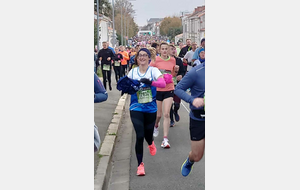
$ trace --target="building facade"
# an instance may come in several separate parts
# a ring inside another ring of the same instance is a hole
[[[205,37],[205,6],[199,6],[192,12],[194,13],[183,15],[182,18],[183,34],[182,38],[185,43],[186,39],[191,39],[192,42],[196,42],[198,46],[199,44],[200,46],[201,39]]]
[[[99,46],[98,50],[102,48],[102,42],[105,41],[110,43],[110,47],[114,46],[113,45],[113,25],[112,20],[108,17],[104,16],[106,15],[99,14]],[[97,12],[94,12],[94,22],[98,23],[97,22]],[[116,41],[116,45],[118,43],[117,39]],[[116,35],[116,31],[115,29],[115,33]]]

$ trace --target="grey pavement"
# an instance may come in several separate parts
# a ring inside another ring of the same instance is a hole
[[[111,77],[112,81],[112,92],[111,90],[107,89],[108,97],[107,101],[100,103],[98,103],[94,104],[94,120],[98,128],[101,140],[102,143],[103,141],[105,136],[109,125],[113,117],[116,107],[121,96],[121,92],[116,89],[116,83],[114,74],[113,72]],[[94,152],[94,176],[99,162],[99,156],[97,151],[95,154]],[[107,88],[108,88],[108,84],[107,83]]]
[[[151,156],[147,147],[146,141],[144,141],[144,154],[143,161],[145,164],[145,168],[146,176],[136,176],[137,165],[137,161],[135,153],[135,133],[129,116],[128,107],[125,107],[125,118],[122,125],[127,132],[125,133],[120,133],[118,137],[120,140],[116,142],[116,147],[123,147],[118,149],[116,148],[114,152],[113,161],[115,163],[108,189],[111,190],[123,190],[128,189],[127,181],[129,178],[129,189],[134,190],[180,190],[184,189],[195,190],[205,190],[205,155],[201,161],[194,164],[193,170],[189,176],[183,177],[180,169],[182,164],[187,157],[190,150],[189,121],[188,111],[181,105],[179,112],[181,118],[179,122],[176,122],[175,127],[171,128],[168,136],[171,147],[170,149],[162,149],[160,145],[163,138],[163,118],[161,121],[159,136],[154,139],[157,149],[157,153],[155,156]],[[131,135],[127,135],[130,127],[132,132],[132,143],[127,140]],[[128,149],[131,145],[130,156],[130,163],[128,159]],[[182,103],[188,108],[189,108],[188,104],[184,102]],[[130,98],[126,99],[129,103]],[[129,168],[126,164],[130,164]]]
[[[117,136],[116,143],[112,159],[112,170],[108,188],[108,190],[115,190],[119,189],[120,190],[129,189],[129,176],[130,164],[131,152],[132,134],[133,130],[131,122],[131,120],[127,118],[129,118],[129,99],[130,101],[129,97],[126,102],[125,107],[123,118],[121,122]],[[128,119],[123,119],[126,118]]]

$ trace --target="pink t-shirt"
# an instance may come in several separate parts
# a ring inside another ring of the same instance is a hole
[[[174,72],[174,68],[176,64],[176,62],[175,58],[171,57],[170,57],[167,59],[166,60],[161,58],[160,56],[157,56],[155,62],[151,62],[150,65],[151,66],[158,68],[161,72],[162,74],[167,73],[171,74],[172,76],[176,76],[176,73]],[[174,82],[167,84],[165,88],[158,88],[157,86],[157,91],[169,91],[174,90]]]

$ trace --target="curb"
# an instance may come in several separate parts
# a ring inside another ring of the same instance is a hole
[[[120,98],[115,110],[114,115],[111,121],[104,139],[102,142],[101,147],[99,152],[99,156],[102,156],[97,167],[96,174],[94,178],[94,190],[101,190],[105,188],[103,187],[107,187],[111,169],[111,165],[110,163],[116,139],[116,135],[120,126],[125,105],[125,103],[127,99],[127,94],[125,94]]]

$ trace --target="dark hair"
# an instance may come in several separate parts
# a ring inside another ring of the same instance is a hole
[[[205,40],[205,38],[202,38],[201,43],[202,45],[202,42],[206,41]]]
[[[154,41],[151,45],[151,47],[158,48],[156,47],[160,45],[159,44],[155,42]]]

